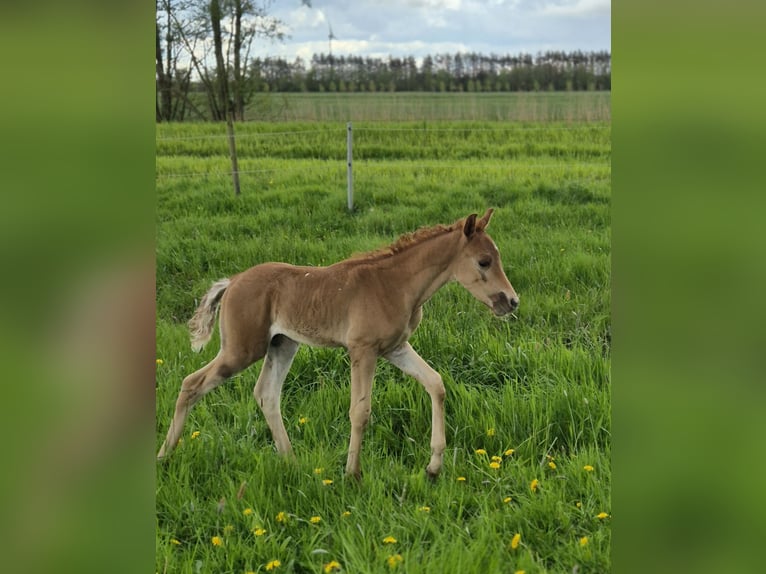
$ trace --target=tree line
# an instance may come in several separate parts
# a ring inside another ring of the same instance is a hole
[[[270,1],[254,0],[156,0],[156,121],[177,121],[187,119],[242,120],[247,107],[260,92],[386,92],[408,91],[447,92],[574,91],[611,89],[611,56],[609,52],[551,51],[535,54],[506,55],[471,53],[438,54],[425,56],[419,63],[413,56],[380,58],[315,53],[309,61],[298,58],[291,62],[281,58],[262,58],[253,55],[257,41],[283,41],[286,28],[284,23],[269,14]],[[311,7],[310,0],[290,0],[296,3]]]
[[[372,92],[381,91],[474,92],[607,90],[611,89],[611,57],[609,52],[551,51],[534,55],[528,54],[508,55],[465,53],[426,55],[419,64],[413,56],[380,58],[321,54],[315,54],[308,63],[299,57],[292,62],[279,58],[253,58],[251,73],[256,89],[263,91],[294,92]]]

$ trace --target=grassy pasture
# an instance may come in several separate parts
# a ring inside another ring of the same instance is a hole
[[[290,121],[346,121],[350,120],[385,121],[415,121],[419,120],[436,121],[450,120],[471,121],[528,121],[539,122],[562,121],[609,121],[611,116],[611,101],[609,92],[535,92],[493,93],[439,93],[415,92],[395,93],[377,92],[379,93],[269,94],[256,96],[248,110],[247,119],[266,118]]]
[[[445,121],[582,122],[611,121],[611,93],[606,91],[595,92],[531,92],[475,93],[387,92],[345,93],[257,93],[245,110],[246,121],[293,122],[307,121],[318,122],[375,121],[379,122],[400,121]],[[206,98],[203,93],[193,92],[188,95],[198,112],[209,119]]]
[[[243,196],[232,195],[222,126],[203,124],[160,125],[157,131],[157,358],[157,448],[164,438],[182,378],[211,359],[218,350],[217,334],[199,356],[190,351],[185,322],[212,281],[269,259],[320,266],[390,242],[402,233],[497,207],[489,231],[502,253],[507,275],[522,298],[516,318],[499,321],[457,284],[447,285],[425,305],[423,322],[411,340],[415,348],[443,376],[447,390],[447,449],[442,477],[430,485],[423,470],[429,458],[430,402],[423,388],[380,360],[374,385],[373,410],[362,451],[363,482],[358,485],[342,477],[348,438],[349,365],[344,350],[300,348],[286,384],[281,407],[297,459],[285,462],[276,455],[267,426],[251,395],[261,365],[254,365],[203,399],[191,413],[179,449],[157,468],[157,572],[261,572],[323,572],[336,561],[344,572],[470,573],[501,572],[608,572],[611,517],[597,518],[600,512],[610,513],[610,124],[602,122],[354,121],[355,212],[346,212],[345,122],[334,118],[320,122],[249,123],[237,126]],[[492,455],[502,458],[499,469],[489,467]]]

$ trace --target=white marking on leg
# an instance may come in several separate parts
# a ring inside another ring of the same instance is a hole
[[[431,458],[427,470],[430,476],[436,476],[440,471],[443,460],[443,453],[446,447],[446,440],[444,416],[444,403],[446,392],[441,376],[433,369],[417,354],[409,343],[402,346],[384,357],[410,377],[411,376],[420,382],[431,397],[432,412]]]
[[[282,454],[289,454],[292,449],[284,424],[281,413],[281,390],[299,345],[294,341],[284,338],[278,346],[270,346],[268,351],[259,377],[253,392],[257,403],[261,409],[272,434],[278,452]]]

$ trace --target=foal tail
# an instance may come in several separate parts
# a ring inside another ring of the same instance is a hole
[[[191,347],[194,352],[199,352],[210,339],[215,324],[216,312],[220,304],[221,298],[231,281],[227,278],[215,282],[209,290],[203,297],[193,316],[188,322],[191,338]]]

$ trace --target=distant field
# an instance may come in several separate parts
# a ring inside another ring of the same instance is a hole
[[[363,481],[359,486],[342,478],[349,431],[349,365],[343,350],[301,348],[287,380],[281,406],[297,459],[283,462],[275,453],[268,428],[251,395],[261,365],[253,366],[203,399],[191,413],[180,448],[157,468],[157,573],[262,573],[278,559],[274,572],[322,572],[334,561],[345,572],[455,573],[558,572],[602,573],[610,571],[611,469],[610,352],[611,129],[608,116],[579,118],[578,103],[554,121],[500,121],[460,117],[482,98],[481,115],[503,107],[495,95],[411,96],[385,111],[388,94],[343,96],[290,96],[293,109],[305,106],[301,121],[253,122],[237,125],[243,195],[232,196],[224,128],[208,123],[157,126],[157,358],[157,448],[163,440],[182,378],[211,359],[219,349],[217,335],[199,356],[191,352],[185,322],[212,281],[269,259],[320,266],[388,243],[419,226],[447,223],[491,206],[498,208],[489,229],[502,254],[506,272],[522,299],[515,319],[499,321],[457,284],[447,285],[425,305],[423,323],[412,339],[413,346],[445,378],[448,446],[442,477],[429,485],[423,470],[429,459],[430,403],[423,388],[380,360],[374,388],[372,414],[362,451]],[[345,121],[354,120],[356,211],[346,211]],[[401,117],[438,104],[448,117]],[[500,469],[489,468],[491,456],[501,457]],[[364,97],[376,103],[363,111]],[[609,110],[608,96],[598,107]]]
[[[391,93],[383,92],[343,94],[325,93],[268,94],[256,96],[248,112],[247,120],[265,119],[271,121],[423,121],[446,120],[558,122],[611,121],[611,92],[548,92],[470,93],[447,94],[435,93]]]

